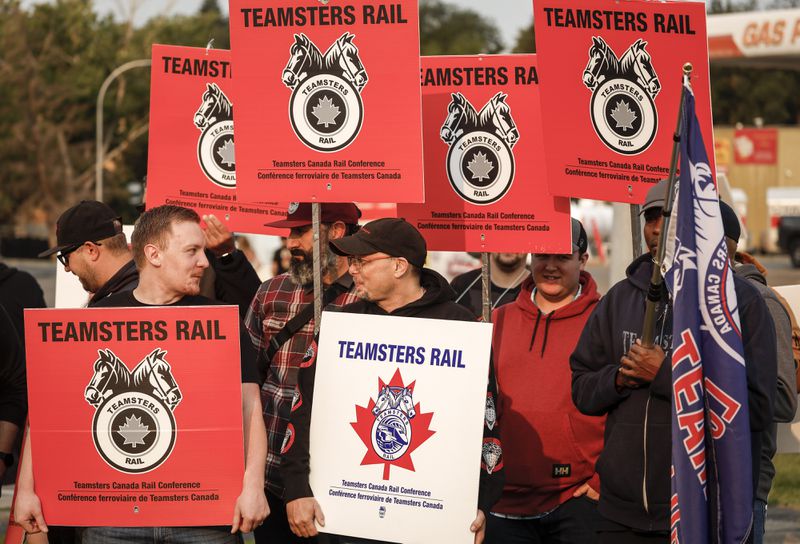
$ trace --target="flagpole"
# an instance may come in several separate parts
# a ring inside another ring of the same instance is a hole
[[[482,318],[484,322],[489,323],[491,322],[491,308],[492,304],[491,297],[490,270],[489,252],[481,252],[481,267],[482,289]]]
[[[673,144],[665,203],[662,209],[663,221],[660,232],[658,245],[647,296],[644,322],[641,341],[644,347],[653,347],[655,338],[656,316],[657,306],[661,298],[663,279],[661,269],[666,250],[666,238],[669,228],[674,198],[674,190],[684,109],[684,103],[686,90],[685,79],[689,77],[693,68],[690,63],[685,63],[683,69],[682,84],[677,124],[673,139]]]
[[[314,334],[319,334],[322,308],[322,273],[321,268],[322,250],[320,233],[321,217],[321,209],[319,203],[311,203],[312,213],[313,247],[313,275],[314,297],[313,301],[314,307]]]

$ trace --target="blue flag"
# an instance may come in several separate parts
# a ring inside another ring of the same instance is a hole
[[[680,172],[666,245],[667,254],[661,269],[673,299],[673,338],[672,361],[673,405],[672,414],[671,543],[676,544],[743,543],[751,530],[753,503],[750,438],[746,373],[736,293],[725,241],[717,191],[695,112],[695,100],[687,81],[680,144]]]

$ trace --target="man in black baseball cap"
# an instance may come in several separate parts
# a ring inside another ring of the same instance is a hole
[[[445,279],[435,271],[424,268],[427,252],[425,240],[417,229],[403,219],[385,218],[369,222],[355,234],[330,241],[330,249],[336,254],[347,257],[359,301],[342,308],[341,312],[364,314],[466,321],[476,320],[471,312],[454,301],[455,294]],[[317,535],[315,521],[325,520],[308,483],[309,467],[309,435],[314,373],[314,349],[309,349],[300,368],[298,385],[303,402],[295,406],[290,414],[290,423],[294,429],[294,436],[283,455],[281,470],[285,486],[284,497],[289,525],[296,536],[307,538]],[[502,492],[504,473],[501,466],[493,465],[488,467],[475,458],[476,467],[481,466],[477,517],[470,526],[477,542],[482,541],[485,529],[486,516]],[[484,426],[484,441],[500,444],[498,425]],[[487,401],[497,398],[497,389],[491,364],[487,390]]]
[[[38,256],[45,257],[54,254],[67,271],[76,275],[87,292],[92,293],[87,306],[94,306],[111,294],[132,290],[138,285],[139,277],[122,227],[121,218],[107,205],[101,202],[84,200],[64,212],[57,221],[56,230],[57,245]],[[76,538],[74,527],[49,526],[48,542],[61,544],[74,542]],[[22,463],[18,480],[18,489],[33,493],[33,473],[31,463]],[[33,518],[21,512],[29,512],[30,503],[23,500],[21,504],[26,508],[18,510],[20,522],[28,532],[36,532],[35,526],[44,522],[39,518],[32,527]],[[23,455],[29,457],[27,450]]]
[[[39,255],[43,257],[55,254],[65,269],[78,277],[84,289],[92,295],[89,306],[113,293],[135,288],[138,283],[138,276],[122,227],[121,218],[107,205],[101,202],[84,200],[66,211],[58,218],[56,229],[57,245]]]

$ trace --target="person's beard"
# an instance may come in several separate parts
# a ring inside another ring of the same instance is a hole
[[[515,255],[511,257],[497,255],[492,264],[504,272],[509,273],[524,266],[525,262],[526,256],[522,255]]]
[[[302,286],[306,286],[313,283],[313,251],[306,252],[299,248],[291,250],[292,258],[290,262],[289,273],[292,281],[295,285]],[[328,237],[326,231],[320,231],[320,238],[322,251],[321,262],[321,273],[323,277],[330,271],[336,271],[337,257],[328,247]],[[294,257],[302,257],[302,259],[298,259]]]

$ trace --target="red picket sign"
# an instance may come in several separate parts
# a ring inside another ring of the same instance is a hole
[[[541,129],[536,55],[505,55],[501,56],[481,56],[423,57],[422,72],[426,197],[425,204],[399,204],[398,214],[414,224],[426,239],[429,249],[454,251],[570,253],[570,199],[553,197],[548,194]]]
[[[286,217],[286,205],[275,203],[266,204],[237,199],[237,171],[234,148],[232,69],[230,51],[162,45],[154,45],[152,50],[150,127],[146,202],[148,207],[171,204],[192,208],[200,215],[215,214],[231,231],[264,234],[281,234],[277,229],[268,228],[263,224]]]
[[[338,0],[329,4],[311,0],[279,0],[267,3],[254,0],[230,0],[230,18],[232,50],[237,72],[235,80],[237,143],[237,171],[240,197],[253,201],[272,199],[307,202],[423,202],[418,8],[417,0],[395,0],[390,5],[373,0]]]
[[[649,187],[668,176],[682,86],[683,65],[688,62],[693,65],[691,81],[712,171],[714,163],[705,4],[696,2],[657,2],[632,0],[620,3],[612,0],[576,0],[566,3],[559,0],[537,0],[534,5],[536,25],[536,43],[542,79],[541,90],[542,117],[550,193],[556,195],[641,204]]]
[[[60,310],[25,310],[25,319],[31,451],[35,485],[48,524],[83,526],[190,526],[231,524],[236,500],[241,491],[244,466],[238,309],[231,306]]]

